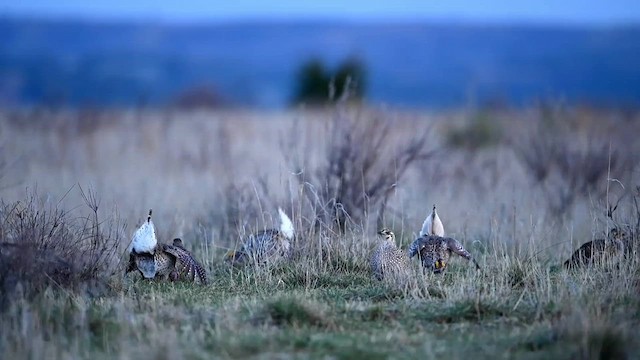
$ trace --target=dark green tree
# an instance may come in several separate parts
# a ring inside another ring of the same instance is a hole
[[[294,103],[298,103],[303,102],[315,104],[326,102],[329,97],[329,85],[330,77],[321,61],[316,59],[313,59],[304,64],[301,68],[297,76],[297,88],[294,97]]]
[[[294,104],[303,103],[315,105],[323,104],[333,100],[344,98],[352,100],[359,100],[363,98],[365,93],[366,77],[365,65],[358,58],[350,58],[340,64],[334,74],[330,73],[319,59],[314,59],[307,62],[300,68],[296,80],[296,89],[292,100]]]
[[[338,67],[334,79],[335,88],[337,97],[346,95],[347,99],[352,99],[359,100],[363,98],[365,94],[366,82],[366,73],[364,65],[358,58],[349,58]]]

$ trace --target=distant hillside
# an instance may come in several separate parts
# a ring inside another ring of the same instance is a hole
[[[498,102],[524,106],[538,99],[562,99],[567,102],[587,102],[599,105],[640,106],[640,27],[601,28],[510,26],[398,24],[294,23],[199,25],[167,25],[111,23],[100,24],[77,21],[53,21],[4,18],[0,23],[0,105],[19,105],[51,103],[115,106],[140,104],[167,104],[191,89],[210,86],[223,98],[239,105],[274,108],[286,106],[292,95],[296,72],[301,63],[315,56],[333,65],[356,54],[366,63],[368,75],[368,101],[414,107],[453,107],[471,103]]]

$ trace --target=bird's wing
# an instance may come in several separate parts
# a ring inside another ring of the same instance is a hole
[[[578,266],[589,261],[591,257],[592,253],[594,249],[593,247],[594,241],[590,241],[583,244],[577,249],[573,252],[571,258],[565,261],[564,266],[569,267]]]
[[[129,259],[129,263],[127,268],[126,273],[137,270],[136,257],[137,256],[133,253],[130,253]]]
[[[267,229],[269,230],[262,231],[250,236],[243,247],[245,252],[257,256],[263,255],[267,255],[276,245],[276,239],[279,235],[279,231],[274,229]]]
[[[378,246],[372,255],[370,261],[370,266],[374,275],[378,280],[382,280],[383,277],[381,263],[381,256],[382,250],[381,246]]]
[[[191,281],[202,284],[207,284],[207,276],[204,267],[197,262],[189,251],[182,247],[167,244],[163,244],[163,251],[175,257],[176,261],[176,269],[181,277],[183,277]]]
[[[393,257],[397,260],[395,261],[399,263],[403,266],[409,265],[410,263],[406,253],[399,249],[395,249],[394,252]]]
[[[464,248],[460,242],[455,239],[451,238],[445,238],[448,250],[449,250],[466,259],[471,261],[476,265],[477,269],[480,269],[480,267],[476,260],[475,260],[469,252],[465,249]]]
[[[411,258],[416,255],[418,254],[420,247],[424,242],[426,237],[422,236],[414,240],[410,245],[408,249],[408,254],[409,258]]]
[[[251,235],[246,239],[240,250],[236,251],[233,256],[233,263],[244,263],[251,262],[259,264],[267,260],[273,256],[280,255],[287,257],[291,256],[291,249],[287,238],[280,230],[272,229],[268,229]]]

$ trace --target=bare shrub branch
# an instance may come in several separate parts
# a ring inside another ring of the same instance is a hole
[[[0,203],[0,288],[5,296],[0,301],[5,301],[19,283],[30,293],[37,293],[49,286],[77,289],[87,284],[104,286],[109,278],[117,269],[121,255],[118,249],[124,236],[124,229],[117,216],[106,220],[100,220],[98,216],[98,201],[94,192],[81,193],[92,212],[90,216],[75,216],[56,205],[40,202],[35,193],[29,194],[25,200],[12,203]]]
[[[349,113],[346,108],[338,107],[328,121],[321,138],[328,140],[314,154],[308,144],[302,144],[296,127],[291,134],[290,141],[286,146],[285,156],[293,168],[300,185],[304,187],[304,194],[318,221],[335,226],[343,232],[350,222],[361,226],[372,213],[383,214],[387,198],[410,167],[432,156],[435,151],[428,146],[426,139],[431,129],[427,124],[414,124],[420,128],[404,132],[397,126],[402,124],[382,114]],[[290,149],[296,149],[304,154],[304,158],[292,156]],[[312,166],[312,154],[319,157],[317,166]]]
[[[633,142],[629,143],[627,124],[618,124],[613,121],[604,122],[599,119],[592,120],[579,113],[572,113],[550,108],[542,108],[536,120],[526,124],[520,124],[520,133],[515,136],[510,143],[517,157],[523,165],[533,183],[541,187],[550,211],[556,216],[566,214],[576,200],[592,195],[601,196],[605,194],[609,180],[609,174],[622,179],[629,178],[640,163],[640,154],[632,149]]]

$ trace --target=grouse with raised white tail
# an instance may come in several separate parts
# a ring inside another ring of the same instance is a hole
[[[182,240],[178,238],[174,239],[173,244],[158,244],[155,232],[155,228],[151,218],[152,211],[150,210],[147,220],[138,228],[134,234],[130,254],[129,265],[126,272],[138,270],[144,278],[151,279],[156,278],[163,279],[168,278],[172,281],[183,280],[201,284],[208,284],[207,275],[205,270],[200,263],[197,262],[190,252],[183,247]]]
[[[450,237],[445,237],[444,228],[442,223],[436,211],[436,206],[434,205],[431,214],[428,215],[423,224],[419,237],[410,244],[408,251],[409,258],[419,255],[424,271],[432,271],[436,273],[444,272],[449,262],[451,254],[454,253],[474,263],[477,269],[481,269],[477,262],[458,240]]]
[[[258,265],[269,264],[273,264],[290,259],[292,254],[292,243],[294,236],[294,227],[292,221],[284,212],[281,208],[278,208],[281,223],[279,229],[268,229],[249,236],[245,241],[239,250],[228,253],[225,260],[233,265],[240,265],[253,264]]]

